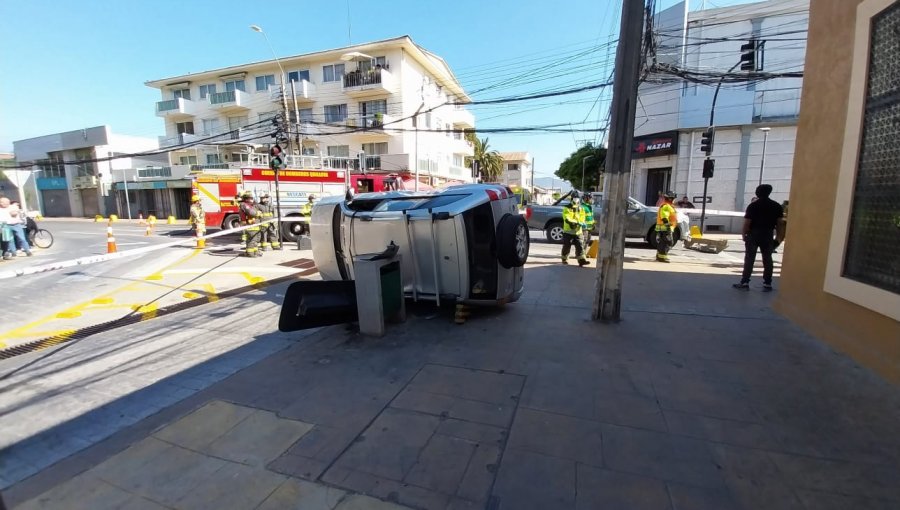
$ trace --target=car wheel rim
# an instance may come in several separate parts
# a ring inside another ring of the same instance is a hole
[[[551,238],[556,241],[558,241],[562,239],[562,228],[560,227],[553,227],[551,230]]]
[[[299,235],[302,230],[301,225],[296,223],[291,225],[291,233]]]
[[[520,260],[524,260],[527,255],[528,245],[528,241],[526,229],[523,225],[519,225],[516,231],[516,251],[518,256]]]

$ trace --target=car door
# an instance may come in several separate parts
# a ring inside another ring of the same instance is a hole
[[[629,198],[627,202],[626,221],[626,237],[644,237],[645,233],[645,207],[644,207],[634,199]]]

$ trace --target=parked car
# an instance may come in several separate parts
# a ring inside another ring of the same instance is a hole
[[[568,206],[570,202],[571,192],[564,195],[551,206],[543,206],[533,205],[526,208],[526,219],[530,228],[543,230],[548,241],[555,243],[562,243],[563,232],[562,217],[563,207]],[[633,238],[642,238],[654,248],[656,247],[656,239],[655,230],[658,208],[647,206],[633,198],[629,197],[627,206],[626,237]],[[674,236],[676,242],[690,233],[690,221],[688,215],[678,210],[678,224],[675,229]],[[592,193],[592,200],[595,222],[593,233],[597,235],[601,219],[601,206],[603,198],[603,193]]]
[[[314,259],[323,280],[350,280],[354,278],[352,262],[354,255],[382,252],[391,242],[399,246],[404,293],[407,297],[476,304],[501,304],[516,301],[523,291],[525,263],[529,254],[530,238],[526,220],[518,213],[516,196],[504,185],[468,184],[425,192],[397,191],[361,194],[347,198],[326,197],[314,205],[311,217],[311,237]]]

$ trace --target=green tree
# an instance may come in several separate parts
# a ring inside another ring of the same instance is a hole
[[[503,161],[498,151],[489,149],[489,142],[488,138],[478,139],[473,132],[466,132],[466,140],[474,147],[474,156],[466,158],[466,166],[472,170],[474,161],[478,163],[478,170],[481,174],[485,182],[496,182],[503,170]]]
[[[581,191],[600,191],[598,185],[600,173],[605,171],[606,148],[596,147],[591,144],[586,144],[574,152],[565,160],[561,163],[554,175],[569,182],[572,187]],[[582,189],[582,164],[584,164],[584,189]]]

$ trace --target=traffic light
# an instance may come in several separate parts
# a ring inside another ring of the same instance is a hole
[[[762,69],[761,53],[760,51],[762,46],[761,41],[754,39],[741,46],[740,66],[741,70],[754,72]]]
[[[715,164],[715,159],[706,159],[703,166],[702,177],[706,179],[712,178],[714,174]]]
[[[270,169],[275,170],[280,170],[284,168],[284,158],[282,148],[277,144],[272,146],[270,150]]]
[[[714,146],[715,130],[714,126],[710,126],[709,128],[702,133],[701,138],[700,147],[700,151],[705,153],[707,156],[711,155]]]

